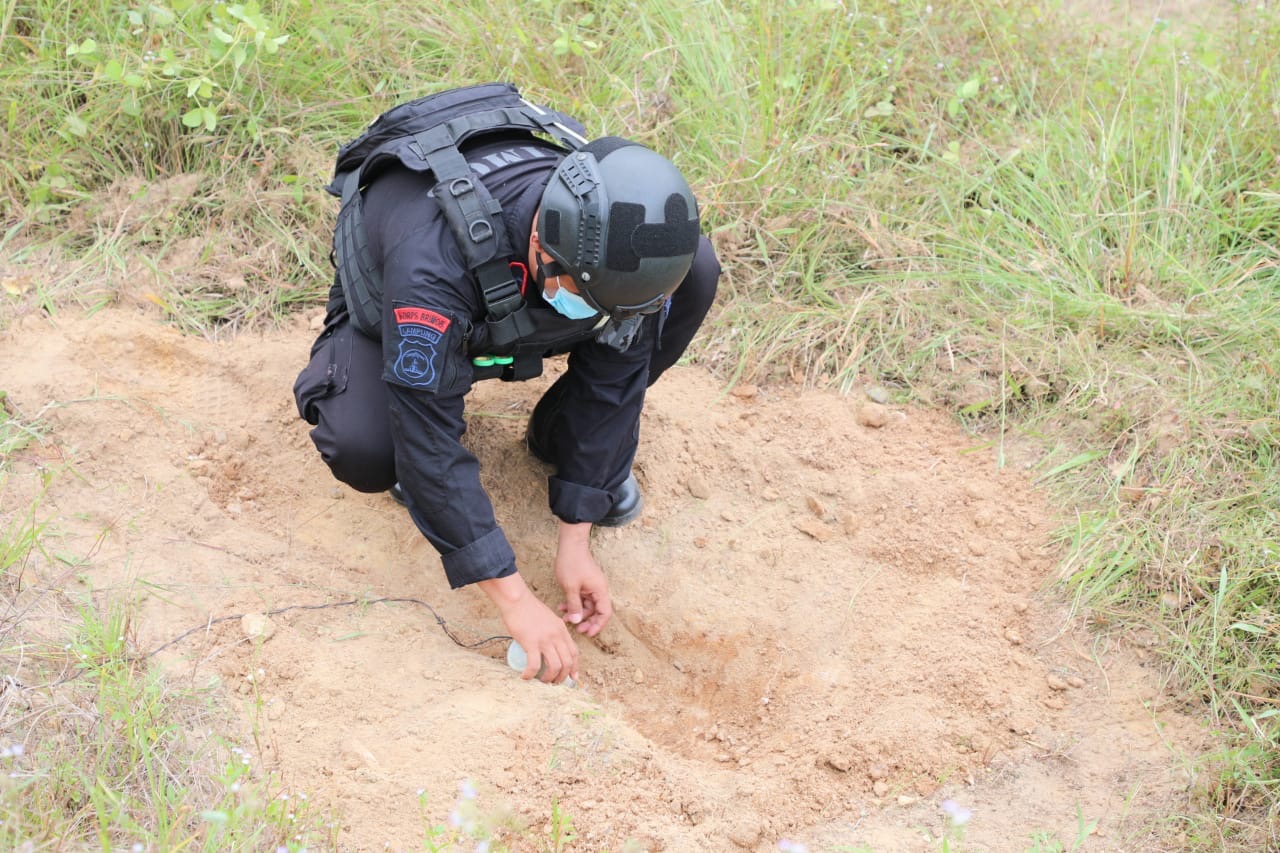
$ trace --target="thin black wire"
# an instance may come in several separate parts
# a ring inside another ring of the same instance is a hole
[[[471,643],[465,643],[450,629],[445,619],[427,602],[412,598],[385,597],[376,599],[355,599],[348,601],[309,605],[292,605],[267,611],[263,615],[272,616],[295,610],[318,610],[361,605],[369,605],[385,603],[409,603],[425,607],[431,614],[446,636],[457,645],[465,649],[475,649],[493,642],[513,639],[508,635],[496,635]],[[209,619],[204,623],[188,630],[142,656],[130,659],[136,661],[144,661],[187,638],[198,631],[206,630],[213,625],[229,621],[242,619],[246,614],[236,614]]]
[[[271,616],[297,610],[319,610],[360,605],[370,605],[384,603],[409,603],[425,607],[432,615],[446,636],[458,646],[465,649],[475,649],[493,642],[514,639],[508,635],[494,635],[472,643],[464,643],[449,627],[445,619],[427,602],[412,598],[385,597],[376,599],[355,599],[347,601],[310,605],[292,605],[266,611],[264,615]],[[237,614],[213,618],[188,630],[141,656],[130,656],[125,659],[131,663],[141,663],[199,631],[207,630],[214,625],[243,618],[246,614]],[[25,691],[55,687],[77,680],[87,673],[85,668],[52,682],[40,685],[28,685],[18,682],[10,676],[4,676],[10,686]]]

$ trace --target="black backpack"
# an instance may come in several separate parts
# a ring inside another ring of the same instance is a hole
[[[380,337],[383,284],[380,272],[370,256],[363,222],[361,190],[381,167],[394,159],[413,171],[430,172],[436,180],[434,195],[476,280],[485,306],[489,340],[496,352],[510,348],[536,331],[502,247],[501,208],[470,169],[459,149],[464,142],[488,134],[536,134],[550,138],[568,152],[587,143],[582,124],[563,113],[527,102],[513,84],[489,83],[445,91],[399,105],[379,116],[362,135],[340,148],[333,180],[325,189],[342,200],[334,236],[334,259],[352,323],[365,334]]]

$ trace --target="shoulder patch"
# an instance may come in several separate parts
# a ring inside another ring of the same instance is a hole
[[[409,387],[431,390],[438,388],[441,343],[452,322],[450,318],[432,310],[419,307],[404,306],[393,309],[399,337],[397,354],[390,373],[400,383]]]
[[[430,309],[415,307],[397,307],[394,311],[395,318],[403,333],[408,333],[404,326],[422,326],[441,334],[447,331],[451,322],[449,318]]]

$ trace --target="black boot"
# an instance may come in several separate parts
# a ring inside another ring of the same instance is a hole
[[[643,498],[636,479],[633,473],[629,473],[627,477],[614,495],[614,505],[605,517],[596,522],[597,526],[613,528],[624,526],[639,516],[643,508]]]

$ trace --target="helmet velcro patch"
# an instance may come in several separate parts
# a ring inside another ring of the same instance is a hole
[[[645,209],[643,205],[625,202],[611,204],[605,262],[608,269],[623,272],[633,272],[639,269],[642,258],[664,258],[690,255],[695,251],[700,231],[698,218],[691,218],[687,201],[681,194],[671,193],[664,204],[664,221],[660,223],[644,223]]]

